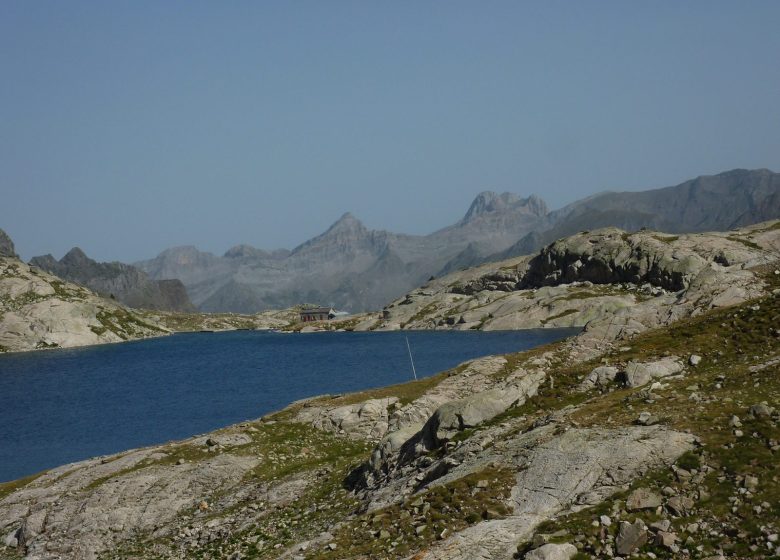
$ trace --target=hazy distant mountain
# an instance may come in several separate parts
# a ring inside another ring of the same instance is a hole
[[[59,262],[50,254],[32,258],[30,264],[38,267],[61,278],[84,286],[104,296],[112,296],[125,305],[136,308],[177,311],[193,311],[195,308],[189,298],[184,284],[178,279],[151,280],[145,272],[131,265],[116,262],[108,263],[99,263],[89,258],[79,247],[71,249]]]
[[[497,260],[531,253],[551,242],[581,231],[613,226],[629,231],[645,228],[672,233],[686,233],[727,230],[780,217],[780,174],[764,169],[752,170],[736,169],[711,176],[701,176],[676,186],[637,192],[604,192],[573,203],[546,216],[546,227],[521,239],[513,246],[482,261]]]
[[[136,264],[155,279],[178,278],[184,282],[194,303],[203,311],[224,311],[251,312],[269,308],[284,307],[303,302],[316,302],[355,311],[377,308],[435,274],[471,244],[480,244],[484,255],[504,249],[542,222],[547,210],[542,200],[536,197],[522,199],[513,194],[485,192],[477,196],[465,216],[455,224],[426,236],[412,236],[368,229],[350,213],[346,213],[325,232],[290,251],[279,250],[271,253],[244,245],[230,249],[221,257],[189,247],[169,248],[156,258]]]
[[[325,232],[290,251],[281,250],[269,252],[242,244],[229,250],[221,257],[189,247],[170,248],[153,259],[136,264],[155,279],[178,278],[184,283],[194,303],[203,311],[251,312],[271,308],[280,308],[303,302],[314,302],[354,311],[376,309],[432,277],[491,260],[533,252],[552,240],[581,231],[612,225],[630,231],[646,227],[671,232],[692,232],[727,229],[780,217],[780,176],[767,170],[735,170],[714,176],[700,177],[677,186],[641,192],[601,193],[549,213],[544,201],[533,195],[525,199],[510,193],[481,192],[460,221],[423,237],[371,230],[347,212]]]

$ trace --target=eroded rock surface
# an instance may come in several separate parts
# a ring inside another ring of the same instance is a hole
[[[641,332],[698,314],[707,309],[737,304],[758,296],[763,289],[751,269],[774,260],[780,245],[780,232],[773,221],[726,233],[670,235],[651,231],[629,233],[613,228],[581,233],[555,242],[536,254],[468,269],[434,280],[388,305],[378,329],[476,329],[491,330],[548,327],[584,326],[585,330],[570,350],[576,359],[589,359],[605,351],[615,342],[627,340]]]
[[[144,317],[108,299],[102,298],[85,288],[64,281],[14,258],[0,256],[0,351],[22,351],[43,348],[81,346],[163,335],[170,332],[153,319]]]
[[[680,455],[694,446],[694,436],[658,427],[609,429],[571,429],[557,436],[553,427],[545,427],[538,435],[533,432],[508,443],[504,456],[511,459],[520,468],[511,496],[512,513],[508,518],[480,523],[437,545],[420,558],[429,559],[507,559],[513,557],[518,542],[529,537],[539,523],[562,512],[573,511],[598,503],[606,497],[624,488],[636,477],[652,469],[671,464]],[[459,470],[468,467],[460,465],[444,478],[455,476]]]

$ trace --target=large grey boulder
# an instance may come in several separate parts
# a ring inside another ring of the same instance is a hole
[[[646,543],[648,536],[646,528],[644,524],[641,520],[637,519],[633,524],[626,521],[621,521],[616,540],[616,550],[619,555],[628,555]]]
[[[629,511],[634,511],[646,509],[654,509],[663,504],[659,495],[646,488],[638,488],[629,495],[626,502],[626,509]]]
[[[625,383],[627,387],[633,388],[643,386],[652,380],[667,377],[679,373],[684,370],[679,358],[673,357],[667,357],[660,360],[649,362],[635,362],[631,361],[626,365],[625,372]]]
[[[391,459],[396,456],[405,443],[421,431],[422,424],[411,424],[388,434],[380,441],[374,449],[371,457],[369,461],[369,466],[372,472],[379,473],[384,467],[385,471],[391,463]]]
[[[586,391],[597,387],[600,388],[605,388],[612,384],[620,371],[620,369],[614,366],[601,366],[592,370],[588,376],[581,383],[578,388],[579,391]]]
[[[507,390],[503,389],[493,389],[462,399],[448,403],[440,407],[426,425],[425,430],[427,436],[438,445],[442,442],[450,439],[456,434],[464,429],[476,427],[502,413],[528,395],[518,391],[516,387]]]
[[[573,545],[568,543],[564,544],[558,544],[550,543],[542,546],[529,552],[524,556],[525,560],[570,560],[577,552],[577,548]]]
[[[530,397],[536,395],[539,387],[546,377],[545,373],[539,370],[525,375],[510,385],[506,385],[481,392],[447,403],[439,407],[427,421],[420,432],[406,443],[401,450],[400,462],[405,463],[431,450],[438,448],[462,430],[476,427],[488,421],[512,407],[522,405]]]
[[[297,413],[297,421],[309,424],[320,430],[344,434],[357,439],[380,439],[388,432],[389,410],[395,407],[400,399],[393,397],[380,399],[371,399],[357,403],[333,408],[318,406],[305,406]]]

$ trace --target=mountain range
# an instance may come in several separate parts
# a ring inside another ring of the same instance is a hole
[[[723,230],[780,217],[780,174],[765,169],[751,170],[738,169],[711,176],[701,176],[676,186],[638,192],[603,192],[550,212],[543,200],[534,195],[524,198],[512,193],[480,192],[463,217],[454,224],[428,235],[416,236],[369,229],[348,212],[338,219],[327,231],[293,249],[269,252],[246,245],[235,246],[220,257],[190,246],[169,248],[154,258],[134,264],[155,280],[180,279],[194,304],[202,311],[252,312],[307,302],[325,304],[356,312],[378,308],[430,278],[466,267],[535,251],[551,241],[584,230],[613,226],[632,231],[647,227],[672,233]]]
[[[135,308],[188,312],[195,309],[182,282],[177,279],[151,280],[146,273],[136,267],[119,262],[101,263],[89,258],[80,248],[74,247],[59,261],[49,254],[32,258],[29,263],[63,279],[86,287],[106,297],[113,298],[126,305]]]

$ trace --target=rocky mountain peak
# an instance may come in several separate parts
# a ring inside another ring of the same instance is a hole
[[[335,222],[331,226],[326,232],[326,234],[331,232],[366,231],[366,229],[362,222],[349,212],[346,212]]]
[[[481,216],[512,212],[542,217],[548,213],[546,203],[536,195],[532,195],[526,198],[522,198],[513,193],[506,192],[499,194],[492,191],[483,191],[476,196],[463,219],[461,223],[466,223]]]
[[[268,252],[251,246],[246,244],[240,244],[229,249],[223,256],[226,258],[242,259],[247,258],[267,258],[271,256]]]
[[[13,258],[17,257],[15,250],[14,244],[10,237],[0,228],[0,257],[11,257]]]
[[[87,265],[93,262],[84,252],[80,247],[73,247],[60,261],[61,264],[74,267],[78,267]]]

